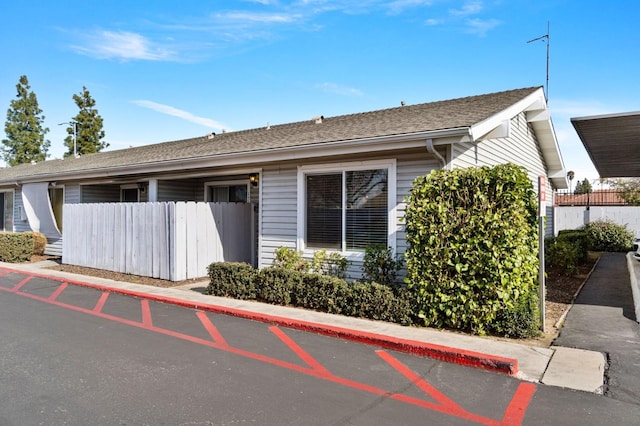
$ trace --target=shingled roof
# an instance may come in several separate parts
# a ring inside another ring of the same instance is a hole
[[[353,114],[292,123],[212,135],[85,155],[78,158],[69,157],[61,160],[50,160],[36,164],[25,164],[0,170],[0,183],[42,176],[68,175],[127,167],[133,169],[147,165],[160,164],[169,161],[183,160],[186,165],[191,160],[209,158],[214,162],[216,157],[251,152],[258,152],[307,146],[320,146],[324,144],[379,137],[385,137],[451,129],[467,128],[486,119],[510,106],[536,91],[540,87],[531,87],[488,94]]]

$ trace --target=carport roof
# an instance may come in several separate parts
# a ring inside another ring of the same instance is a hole
[[[627,177],[640,177],[640,111],[574,118],[571,121],[601,178]]]

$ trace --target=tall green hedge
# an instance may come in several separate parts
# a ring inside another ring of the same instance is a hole
[[[408,249],[406,253],[407,286],[414,291],[419,315],[427,326],[455,328],[480,334],[490,333],[521,337],[535,334],[538,327],[537,298],[538,265],[537,208],[536,194],[524,168],[511,164],[499,166],[436,171],[415,180],[408,200],[405,219]]]

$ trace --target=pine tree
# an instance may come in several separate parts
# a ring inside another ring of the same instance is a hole
[[[75,137],[75,153],[80,155],[87,154],[96,153],[109,146],[109,144],[102,140],[106,136],[103,127],[103,120],[95,106],[96,102],[91,96],[89,91],[84,85],[81,94],[74,94],[73,99],[79,109],[78,114],[72,119],[71,124],[67,129],[68,136],[64,139],[64,145],[68,148],[64,155],[65,157],[74,155],[74,135]]]
[[[577,194],[585,194],[590,193],[592,192],[592,188],[591,184],[587,178],[586,178],[582,181],[577,183],[576,186],[574,193]]]
[[[5,162],[10,166],[27,163],[34,161],[40,162],[46,160],[51,141],[45,139],[45,135],[49,132],[48,128],[43,127],[44,117],[38,103],[36,95],[31,89],[27,77],[23,75],[16,86],[17,90],[17,99],[11,100],[5,124],[5,131],[6,139],[2,139],[2,155]]]

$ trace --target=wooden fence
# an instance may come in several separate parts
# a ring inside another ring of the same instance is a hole
[[[62,263],[176,281],[206,276],[207,265],[215,261],[242,261],[251,263],[254,244],[253,208],[251,204],[239,203],[164,202],[160,203],[124,203],[70,204],[64,205]]]

